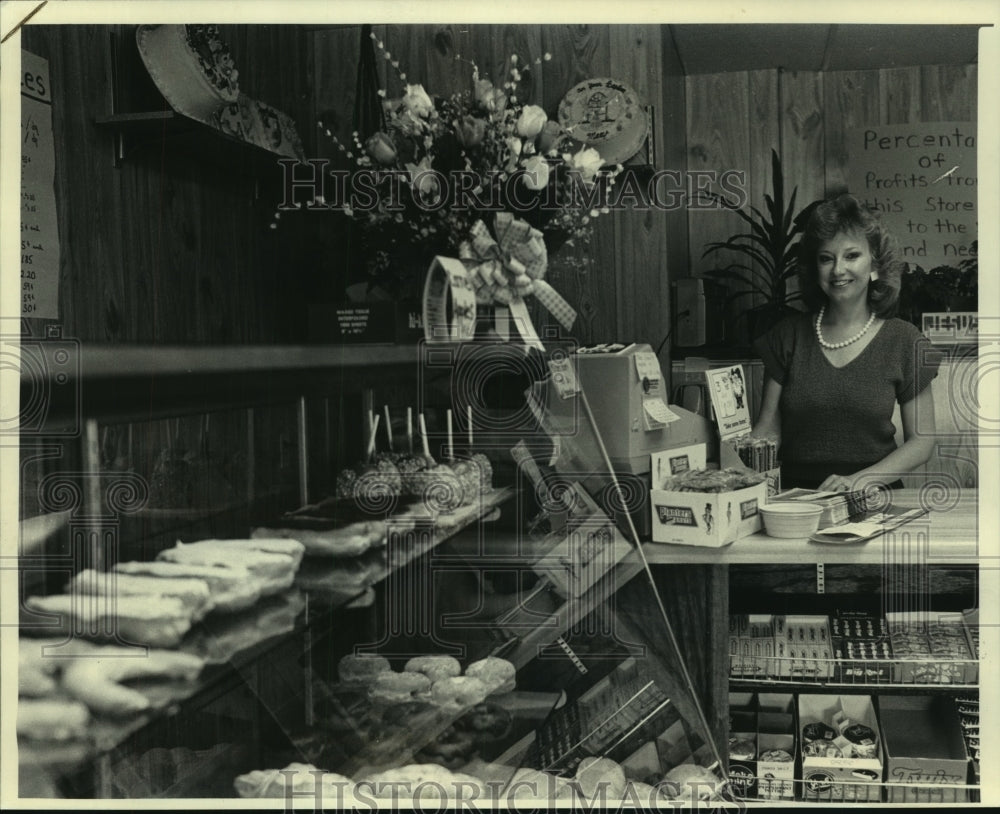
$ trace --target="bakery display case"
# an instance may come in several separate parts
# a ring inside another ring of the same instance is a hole
[[[664,576],[653,573],[624,514],[606,511],[617,481],[598,458],[600,438],[591,422],[582,423],[576,453],[602,487],[557,474],[549,464],[553,442],[530,411],[500,434],[478,419],[451,428],[451,370],[427,378],[416,348],[265,349],[260,355],[216,349],[107,349],[83,346],[66,399],[52,399],[40,434],[22,439],[21,606],[18,740],[21,796],[99,798],[284,796],[284,788],[376,797],[397,782],[469,785],[475,794],[582,796],[722,797],[727,794],[713,703],[689,655],[703,648],[710,618],[687,615],[682,631],[672,628],[673,598],[663,599]],[[418,447],[427,461],[404,474],[417,482],[417,497],[404,493],[379,454],[400,473],[411,427],[399,395],[407,377],[420,378]],[[44,434],[77,422],[79,439]],[[384,415],[392,433],[379,437],[376,415]]]

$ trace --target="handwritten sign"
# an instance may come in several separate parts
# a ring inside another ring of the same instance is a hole
[[[878,211],[899,241],[902,260],[929,270],[942,265],[953,266],[975,254],[971,244],[977,239],[977,202],[976,124],[972,122],[935,122],[898,125],[875,125],[849,131],[849,189],[871,208]]]
[[[21,315],[25,317],[57,319],[60,252],[54,182],[55,158],[51,111],[52,93],[47,60],[22,50],[21,94]]]

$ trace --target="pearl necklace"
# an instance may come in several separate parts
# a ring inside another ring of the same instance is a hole
[[[822,335],[821,325],[825,310],[825,306],[822,306],[816,319],[815,326],[815,330],[817,338],[821,346],[827,349],[834,350],[847,346],[861,339],[874,322],[876,315],[872,312],[867,322],[855,335],[844,341],[833,343],[827,342]]]

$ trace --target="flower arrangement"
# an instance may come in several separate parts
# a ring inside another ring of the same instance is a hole
[[[421,84],[413,84],[385,46],[373,33],[372,42],[403,83],[402,96],[393,99],[380,89],[383,124],[375,134],[352,133],[352,144],[346,146],[327,131],[350,166],[350,193],[337,206],[361,227],[371,285],[379,285],[395,296],[416,293],[430,262],[436,255],[469,258],[470,248],[486,231],[499,242],[497,216],[504,213],[541,234],[546,252],[564,245],[586,245],[595,219],[609,211],[601,191],[612,185],[622,166],[605,169],[599,151],[578,143],[538,105],[526,103],[526,84],[532,69],[551,58],[548,54],[525,66],[515,54],[508,59],[504,82],[498,87],[472,62],[456,57],[472,67],[470,87],[443,97],[432,97]],[[512,270],[505,283],[477,292],[479,302],[499,301],[533,292],[518,269]]]

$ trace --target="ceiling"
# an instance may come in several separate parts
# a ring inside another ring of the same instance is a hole
[[[669,26],[686,75],[763,69],[779,67],[791,71],[820,71],[859,70],[926,65],[976,63],[978,56],[978,25],[942,25],[778,24],[692,24]]]

